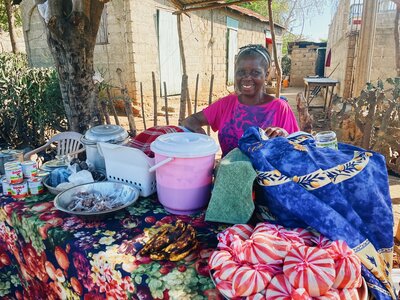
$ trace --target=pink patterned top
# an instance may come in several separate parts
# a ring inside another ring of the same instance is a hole
[[[218,100],[203,110],[205,116],[213,131],[218,131],[218,139],[224,156],[230,151],[238,146],[238,142],[246,129],[251,126],[257,126],[264,129],[273,126],[279,127],[284,129],[290,134],[299,130],[295,116],[288,103],[282,99],[277,98],[268,103],[254,106],[250,106],[240,103],[237,94],[231,94]]]

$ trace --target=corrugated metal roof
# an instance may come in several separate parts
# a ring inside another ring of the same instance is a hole
[[[269,23],[269,21],[266,17],[259,14],[249,9],[236,5],[235,4],[250,2],[253,0],[236,0],[228,2],[219,0],[170,0],[181,12],[186,12],[196,10],[201,10],[221,8],[225,7],[241,14],[255,18],[259,21]],[[275,23],[275,26],[285,29],[282,25]]]

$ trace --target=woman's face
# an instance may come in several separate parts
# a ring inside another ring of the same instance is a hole
[[[262,57],[254,56],[246,56],[237,60],[235,71],[235,84],[241,95],[252,96],[256,95],[262,92],[265,80],[267,75],[266,70],[265,62]]]

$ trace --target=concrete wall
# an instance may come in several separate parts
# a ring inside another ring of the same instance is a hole
[[[292,50],[291,57],[291,61],[290,86],[304,86],[304,82],[303,78],[309,76],[315,75],[315,65],[317,57],[317,50],[318,46],[314,45],[310,45],[304,48],[299,48],[299,45],[294,45]]]
[[[157,25],[157,9],[176,11],[169,0],[143,0],[139,1],[125,0],[114,0],[107,3],[108,43],[103,45],[96,45],[95,52],[95,70],[100,70],[106,82],[116,86],[121,86],[115,71],[118,69],[122,70],[122,78],[128,88],[130,96],[136,100],[140,100],[140,82],[142,82],[145,101],[149,107],[153,100],[152,72],[155,72],[158,89],[159,85],[159,63]],[[255,18],[244,15],[227,8],[219,9],[190,12],[189,17],[183,14],[183,39],[189,84],[189,92],[192,100],[194,98],[196,74],[199,74],[199,85],[198,98],[200,102],[208,101],[209,88],[211,75],[214,74],[214,99],[227,93],[226,83],[227,79],[227,30],[226,21],[227,15],[239,21],[238,36],[238,47],[251,43],[265,44],[265,36],[264,31],[268,24]],[[28,55],[33,66],[53,66],[53,60],[48,49],[43,23],[36,8],[30,3],[23,1],[21,7],[24,18],[24,28]],[[119,89],[114,89],[113,94],[120,94]],[[213,25],[213,35],[210,33]],[[282,39],[278,35],[278,40]]]
[[[376,30],[374,44],[374,48],[372,60],[372,66],[370,76],[372,83],[378,79],[385,79],[391,77],[396,77],[395,47],[394,34],[394,22],[395,14],[394,10],[389,12],[385,12],[379,13],[376,20]]]
[[[360,26],[349,25],[349,0],[341,0],[338,6],[338,10],[335,15],[331,23],[329,31],[327,50],[331,49],[332,53],[331,66],[326,68],[325,74],[330,74],[336,66],[337,68],[330,77],[341,81],[336,91],[339,96],[350,97],[357,91],[352,90],[355,76],[357,76],[357,70],[355,70],[355,65]],[[372,67],[370,71],[370,81],[375,83],[377,79],[384,79],[396,76],[394,41],[394,23],[395,11],[383,11],[377,13],[376,22],[376,27],[372,58]]]
[[[0,30],[0,52],[12,52],[12,48],[10,40],[9,33]],[[15,33],[16,37],[16,44],[18,51],[19,52],[24,53],[26,52],[24,39],[22,27],[18,28],[16,28]]]

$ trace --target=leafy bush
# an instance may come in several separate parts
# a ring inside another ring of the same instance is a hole
[[[58,78],[55,70],[47,68],[29,68],[26,56],[21,54],[0,53],[0,140],[1,144],[16,148],[21,148],[29,146],[34,148],[44,143],[48,136],[55,131],[64,131],[68,128],[60,90]]]
[[[290,75],[291,67],[291,60],[289,56],[288,55],[284,55],[281,60],[282,70],[283,75]]]

